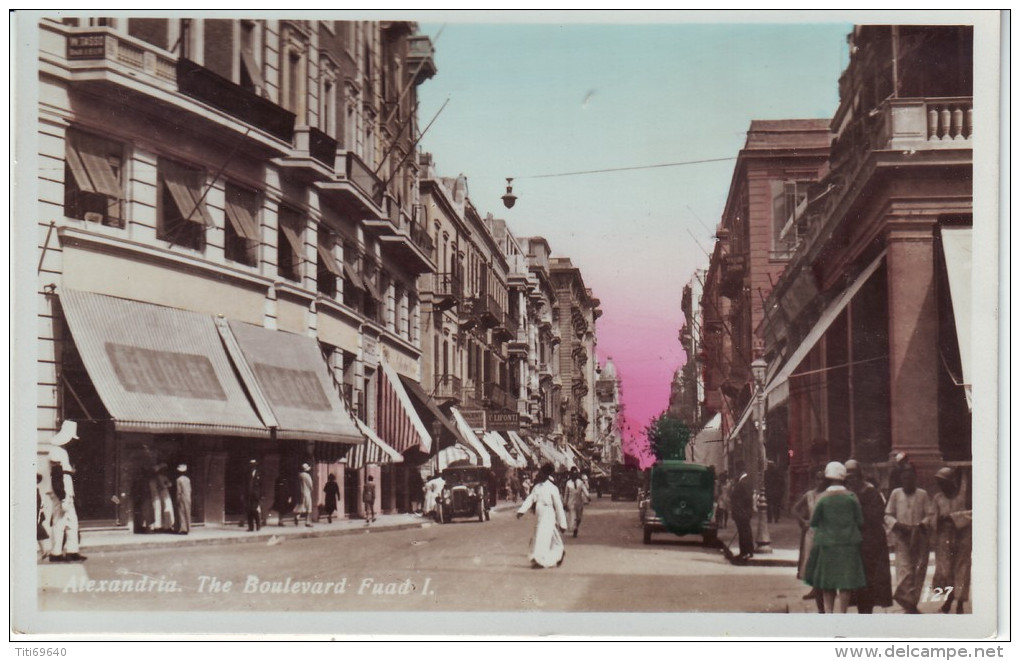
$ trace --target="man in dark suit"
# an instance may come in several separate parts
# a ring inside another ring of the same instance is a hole
[[[247,519],[248,531],[258,531],[261,527],[261,507],[262,475],[256,459],[251,459],[245,480],[245,485],[244,498],[246,515]]]
[[[744,463],[739,460],[736,464],[736,473],[738,477],[734,484],[731,496],[731,515],[734,521],[739,538],[739,553],[737,560],[747,560],[753,556],[754,544],[751,521],[754,511],[754,495],[750,476],[746,473]]]

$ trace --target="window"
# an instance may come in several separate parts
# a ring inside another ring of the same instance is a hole
[[[123,144],[69,129],[65,143],[65,181],[64,212],[67,217],[96,222],[112,227],[123,227]]]
[[[336,70],[328,60],[323,59],[320,68],[319,113],[319,125],[322,131],[334,138],[339,138],[337,129],[338,87]]]
[[[252,191],[227,182],[225,189],[226,220],[225,227],[225,256],[228,260],[255,267],[258,259],[257,253],[260,242],[260,229],[258,221],[258,194]]]
[[[335,298],[337,291],[337,279],[343,276],[343,270],[335,257],[336,236],[330,229],[320,224],[318,233],[317,280],[317,291],[331,298]]]
[[[790,259],[797,245],[797,233],[796,222],[803,213],[807,203],[807,193],[809,182],[803,181],[789,181],[785,182],[773,181],[771,185],[773,198],[773,213],[772,252],[770,256],[774,259]]]
[[[183,165],[160,157],[157,164],[158,171],[157,238],[168,241],[173,245],[189,248],[200,251],[204,249],[206,228],[215,226],[204,204],[204,174],[201,170]]]
[[[363,259],[361,277],[367,294],[364,298],[363,314],[369,319],[378,323],[383,323],[384,305],[384,290],[382,286],[383,275],[378,264],[372,259],[367,256]]]
[[[258,55],[260,53],[259,42],[260,35],[258,30],[259,26],[256,22],[243,19],[240,23],[240,42],[238,51],[239,63],[239,80],[240,86],[249,91],[257,94],[261,92],[265,87]]]
[[[343,273],[344,280],[343,299],[344,305],[356,310],[360,310],[366,287],[361,277],[360,258],[357,246],[352,242],[344,242]]]
[[[306,123],[307,71],[307,44],[299,32],[292,28],[288,28],[285,32],[285,46],[282,60],[283,66],[282,76],[281,105],[295,114],[297,125]]]
[[[301,213],[289,207],[281,206],[279,210],[279,229],[277,245],[278,274],[282,277],[295,282],[301,282],[301,265],[303,261],[304,245],[303,237],[305,220]]]

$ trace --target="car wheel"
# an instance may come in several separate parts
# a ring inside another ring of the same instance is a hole
[[[652,538],[652,533],[650,529],[644,527],[643,534],[643,543],[647,545],[647,544],[651,544]]]

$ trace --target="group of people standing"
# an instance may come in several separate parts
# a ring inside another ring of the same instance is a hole
[[[814,589],[805,598],[814,598],[820,613],[845,613],[854,604],[860,613],[872,613],[875,607],[889,607],[895,602],[907,613],[918,613],[933,539],[935,544],[936,563],[932,591],[945,600],[941,611],[949,613],[955,600],[959,614],[969,596],[971,541],[971,511],[962,492],[956,471],[948,467],[940,469],[935,476],[940,491],[933,498],[918,486],[915,469],[902,458],[891,478],[888,499],[864,476],[861,465],[857,461],[831,462],[816,477],[818,485],[801,497],[792,509],[803,529],[798,576]],[[893,584],[890,570],[889,553],[890,543],[895,553],[896,576]]]
[[[584,507],[590,500],[587,476],[583,476],[577,468],[572,468],[561,485],[557,485],[552,464],[544,464],[535,478],[535,483],[517,512],[517,519],[522,518],[528,511],[533,511],[536,517],[536,526],[531,542],[529,556],[533,568],[546,568],[561,565],[565,556],[565,547],[561,533],[571,530],[573,536],[577,537],[583,514]]]
[[[187,535],[191,530],[192,488],[187,463],[182,462],[176,465],[175,475],[171,478],[168,465],[164,463],[156,463],[141,475],[136,485],[136,512],[137,520],[136,533],[167,533]]]

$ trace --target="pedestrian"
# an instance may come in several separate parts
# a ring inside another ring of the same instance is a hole
[[[847,475],[846,486],[856,495],[862,511],[861,544],[860,549],[861,557],[867,581],[867,585],[856,592],[851,598],[860,614],[872,614],[875,606],[888,607],[892,605],[891,577],[887,537],[884,527],[884,515],[886,502],[879,490],[866,479],[859,463],[849,459],[846,463]]]
[[[271,510],[278,512],[278,526],[283,527],[285,517],[293,512],[295,504],[294,493],[285,471],[281,471],[274,484],[274,498]]]
[[[964,603],[969,599],[972,543],[972,510],[967,502],[966,495],[960,487],[956,471],[948,466],[937,471],[935,478],[940,491],[933,498],[935,529],[935,569],[932,588],[941,590],[941,594],[946,595],[946,600],[940,610],[944,613],[950,613],[955,599],[957,605],[956,614],[964,613]]]
[[[300,518],[304,516],[306,527],[313,527],[310,520],[313,506],[313,482],[310,474],[311,466],[307,463],[303,463],[298,474],[298,496],[297,503],[294,509],[295,521],[296,526],[300,526]]]
[[[725,529],[728,524],[730,493],[730,489],[728,473],[724,471],[721,475],[715,486],[716,513],[715,516],[718,529]]]
[[[888,477],[888,485],[886,491],[886,496],[887,502],[890,497],[893,490],[901,487],[902,477],[902,472],[910,467],[909,458],[905,452],[897,452],[892,454],[892,463]]]
[[[518,520],[529,510],[534,509],[537,519],[529,556],[533,568],[560,566],[563,562],[565,551],[561,533],[567,526],[563,505],[558,488],[551,480],[554,470],[552,464],[546,463],[542,468],[536,480],[536,484],[528,496],[517,511]]]
[[[774,461],[768,461],[764,477],[765,481],[765,491],[767,507],[767,519],[769,523],[778,523],[780,520],[783,498],[783,493],[785,489],[785,482],[783,474]]]
[[[815,486],[803,494],[793,506],[792,512],[801,528],[800,548],[798,562],[797,578],[803,581],[807,578],[806,567],[813,546],[814,532],[810,525],[818,500],[824,492],[828,485],[821,468],[815,471]],[[818,613],[825,613],[821,590],[814,588],[802,598],[807,600],[814,599]]]
[[[73,477],[75,470],[70,461],[69,455],[64,446],[77,438],[77,423],[73,421],[64,421],[59,432],[51,439],[49,453],[53,507],[52,533],[53,539],[49,562],[79,562],[87,559],[79,553],[79,529],[75,503],[75,494]]]
[[[37,541],[40,558],[41,561],[46,558],[49,554],[47,542],[49,535],[44,525],[47,517],[43,505],[42,496],[40,491],[43,478],[42,474],[37,473],[37,486],[36,490],[37,502]]]
[[[526,474],[522,480],[522,494],[525,498],[531,493],[533,486],[533,481],[530,475]]]
[[[408,492],[410,496],[411,511],[416,514],[420,514],[423,508],[424,492],[424,482],[421,473],[417,470],[413,470],[410,474],[408,488]]]
[[[187,535],[190,531],[192,500],[192,486],[191,481],[187,474],[187,464],[182,463],[177,466],[178,475],[175,482],[176,530],[177,534]]]
[[[328,523],[332,523],[333,514],[337,511],[340,498],[340,491],[335,474],[330,473],[327,478],[327,482],[324,488],[325,499],[324,500],[324,511],[327,517]]]
[[[847,473],[845,466],[838,462],[831,462],[825,467],[824,475],[829,485],[818,500],[810,524],[814,532],[813,544],[806,569],[805,582],[821,591],[825,613],[846,613],[852,592],[867,585],[864,569],[860,554],[862,514],[860,506],[855,495],[843,486]]]
[[[445,482],[440,475],[434,474],[429,477],[424,487],[423,506],[423,516],[427,517],[434,516],[437,510],[437,505],[443,486],[445,486]]]
[[[261,527],[261,503],[262,475],[256,459],[252,458],[249,462],[249,467],[245,478],[243,496],[248,531],[258,531]]]
[[[166,473],[167,467],[163,462],[155,466],[151,489],[154,489],[153,507],[157,510],[159,524],[157,528],[162,532],[173,532],[175,528],[175,517],[173,500],[171,496],[171,482]]]
[[[927,492],[917,486],[917,476],[912,466],[906,466],[899,474],[902,486],[894,489],[890,495],[885,511],[886,531],[891,534],[895,553],[896,573],[893,599],[909,614],[920,613],[917,607],[927,569],[930,550],[929,544],[928,525],[934,514],[933,503]]]
[[[575,466],[570,472],[564,488],[565,497],[564,502],[567,520],[567,529],[572,532],[573,537],[577,537],[583,514],[585,504],[591,501],[587,486],[581,477],[578,470]]]
[[[364,504],[365,510],[366,526],[376,520],[375,508],[374,507],[376,495],[376,487],[374,483],[374,476],[369,475],[363,488],[362,499]]]
[[[736,473],[738,477],[732,489],[730,498],[732,511],[732,517],[736,526],[739,539],[739,554],[736,559],[740,561],[746,561],[754,556],[754,543],[751,522],[755,507],[754,502],[754,495],[750,477],[746,472],[742,461],[737,461],[736,466]]]

